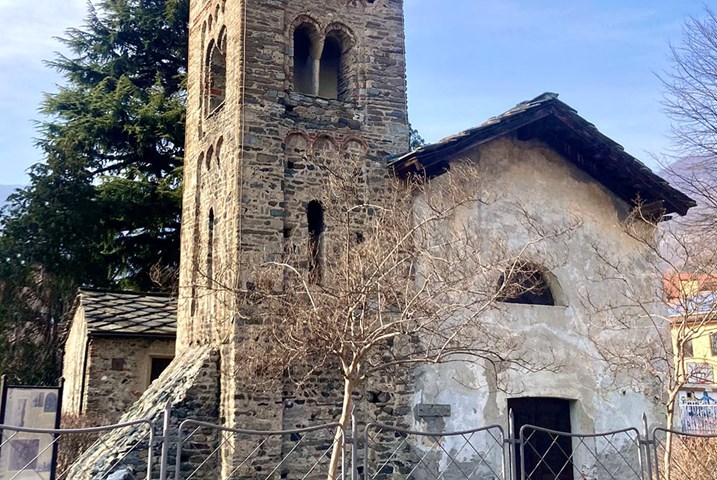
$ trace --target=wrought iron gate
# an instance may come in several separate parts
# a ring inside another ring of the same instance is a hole
[[[539,480],[545,478],[560,480],[587,479],[616,480],[643,480],[642,444],[639,431],[633,428],[599,434],[589,434],[585,435],[559,432],[548,429],[526,425],[520,429],[519,454],[515,462],[520,464],[519,477],[523,480]]]
[[[497,425],[469,430],[453,432],[423,432],[404,429],[393,426],[372,423],[367,425],[364,431],[364,445],[363,478],[367,480],[382,480],[410,478],[447,479],[506,479],[506,440],[503,428]]]

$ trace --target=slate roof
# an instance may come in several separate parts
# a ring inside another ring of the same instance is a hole
[[[83,307],[89,336],[175,337],[177,324],[176,299],[165,295],[128,292],[115,292],[81,289],[74,308]]]
[[[593,125],[578,115],[576,110],[559,100],[556,93],[545,93],[535,98],[519,104],[501,115],[491,118],[481,125],[446,138],[434,144],[425,146],[400,156],[388,164],[398,176],[421,172],[431,176],[440,175],[448,169],[450,161],[454,156],[473,147],[505,135],[514,134],[520,140],[539,139],[548,145],[605,186],[617,196],[631,204],[639,197],[643,202],[654,207],[662,207],[666,213],[686,214],[688,209],[696,205],[695,201],[670,185],[636,158],[625,152],[623,147],[603,134]]]

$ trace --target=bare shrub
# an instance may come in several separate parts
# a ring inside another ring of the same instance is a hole
[[[660,472],[659,480],[717,480],[717,438],[708,438],[675,436],[670,457],[669,469]],[[661,457],[665,452],[660,452]]]
[[[57,467],[55,471],[59,474],[68,470],[76,459],[94,443],[100,437],[101,432],[94,433],[75,433],[63,434],[58,441]],[[76,415],[63,415],[62,420],[62,429],[80,429],[101,426],[105,424],[105,420],[102,416],[94,414],[84,414]]]

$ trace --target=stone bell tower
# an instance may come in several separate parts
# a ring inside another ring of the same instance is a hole
[[[364,158],[368,192],[379,189],[387,157],[408,150],[403,0],[191,0],[187,114],[178,329],[178,354],[193,344],[231,344],[231,289],[242,288],[248,261],[279,258],[288,239],[308,242],[311,234],[307,214],[315,189],[322,187],[321,174],[312,168],[312,158],[339,163],[350,156]]]

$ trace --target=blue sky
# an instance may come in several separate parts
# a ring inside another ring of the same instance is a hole
[[[558,92],[561,99],[640,159],[656,168],[648,152],[661,153],[669,148],[669,122],[660,108],[661,86],[655,75],[669,66],[668,43],[679,42],[683,23],[690,15],[701,15],[705,4],[695,0],[539,0],[408,0],[406,4],[410,118],[413,124],[427,140],[432,141],[474,125],[544,91]],[[440,8],[451,3],[452,8]]]
[[[662,114],[659,103],[661,88],[654,74],[668,68],[668,42],[679,42],[683,22],[689,15],[699,15],[703,9],[702,0],[406,0],[409,102],[411,122],[429,142],[472,126],[544,91],[553,91],[606,134],[625,146],[626,150],[654,167],[649,153],[664,153],[669,147],[669,120]],[[25,169],[43,157],[33,146],[34,124],[43,91],[53,91],[60,78],[41,63],[61,47],[52,37],[61,34],[65,28],[80,25],[86,10],[86,0],[0,0],[0,14],[4,27],[0,55],[0,184],[26,184]]]

